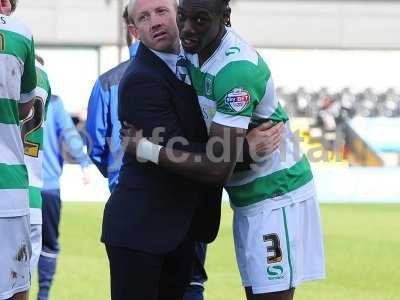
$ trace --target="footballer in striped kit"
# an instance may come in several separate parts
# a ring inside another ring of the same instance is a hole
[[[0,259],[0,299],[15,299],[26,299],[30,283],[30,276],[29,267],[31,252],[29,217],[28,184],[28,173],[25,165],[23,144],[21,139],[20,120],[28,114],[34,102],[34,91],[37,82],[35,66],[34,44],[31,32],[24,24],[9,16],[15,7],[15,1],[10,4],[8,0],[0,2],[0,135],[0,235],[2,239]]]

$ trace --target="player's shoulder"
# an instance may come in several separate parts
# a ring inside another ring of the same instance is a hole
[[[1,15],[0,24],[0,29],[3,30],[22,36],[29,40],[33,39],[32,38],[32,32],[28,26],[24,23],[18,19],[14,17],[12,17]]]
[[[251,45],[232,30],[228,29],[229,30],[225,38],[222,43],[218,66],[218,70],[215,70],[216,76],[223,80],[227,80],[233,77],[237,79],[239,78],[246,79],[260,73],[269,73],[269,69],[265,62]]]
[[[108,90],[113,86],[118,86],[123,76],[131,61],[132,60],[128,60],[123,62],[104,73],[99,76],[99,82],[103,90]]]
[[[222,42],[221,57],[224,61],[223,66],[232,63],[244,61],[247,61],[256,65],[258,62],[258,54],[256,50],[246,41],[241,37],[232,29],[228,29],[227,33]]]

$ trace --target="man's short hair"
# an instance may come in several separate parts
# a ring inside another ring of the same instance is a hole
[[[223,12],[224,9],[228,6],[229,6],[230,0],[217,0],[218,10],[220,13]]]
[[[129,0],[128,4],[127,5],[127,10],[128,18],[129,18],[131,22],[130,24],[134,24],[134,20],[133,16],[134,10],[134,6],[137,0]],[[178,6],[177,0],[172,0],[177,8],[177,4]]]
[[[133,24],[133,20],[129,17],[128,10],[128,5],[126,5],[123,12],[122,17],[124,21],[126,26],[125,25],[126,35],[126,42],[128,47],[130,47],[133,42],[133,38],[128,29],[128,26],[131,24]]]
[[[16,8],[18,0],[10,0],[11,8],[11,12],[14,12]]]
[[[125,25],[127,26],[133,23],[132,22],[132,21],[130,17],[129,18],[128,9],[128,5],[126,5],[123,12],[122,17],[125,22]]]

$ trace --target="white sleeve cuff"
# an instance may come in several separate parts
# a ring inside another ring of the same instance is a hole
[[[250,122],[251,118],[250,117],[242,116],[235,116],[222,113],[218,112],[216,112],[212,122],[229,127],[238,128],[248,129]]]
[[[34,90],[29,93],[21,94],[20,97],[19,103],[23,103],[21,104],[27,103],[32,100],[34,99],[35,95],[35,90]]]

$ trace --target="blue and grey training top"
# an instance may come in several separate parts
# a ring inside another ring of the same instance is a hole
[[[121,79],[131,60],[129,60],[122,63],[100,76],[95,83],[89,100],[86,127],[87,132],[91,140],[90,143],[89,155],[93,162],[104,177],[108,178],[110,191],[114,189],[118,181],[118,177],[122,162],[123,154],[119,137],[119,133],[121,126],[118,117],[118,87]],[[131,58],[137,54],[138,41],[129,48]]]

